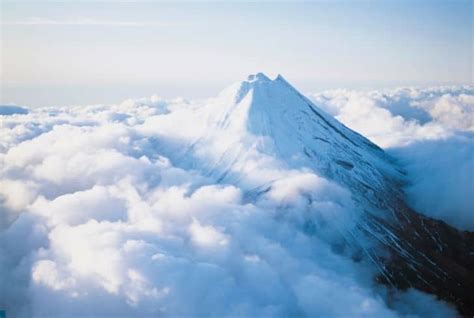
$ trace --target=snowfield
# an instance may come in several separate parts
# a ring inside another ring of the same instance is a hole
[[[201,101],[163,100],[156,96],[112,105],[31,108],[26,111],[0,112],[0,287],[0,308],[6,308],[10,317],[67,317],[72,315],[140,317],[149,316],[261,316],[442,317],[457,316],[453,306],[415,288],[402,291],[375,283],[374,277],[384,271],[371,258],[378,248],[370,219],[406,191],[410,204],[418,211],[464,230],[474,230],[473,139],[474,88],[464,87],[395,90],[388,92],[331,91],[304,97],[280,76],[273,80],[260,73],[226,89],[216,97]],[[387,149],[390,156],[367,139]]]

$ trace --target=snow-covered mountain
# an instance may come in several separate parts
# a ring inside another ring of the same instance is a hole
[[[348,128],[323,111],[294,88],[279,74],[273,81],[261,72],[226,89],[216,98],[212,99],[203,106],[192,110],[193,115],[185,116],[179,112],[172,112],[166,122],[176,122],[188,117],[192,122],[183,122],[184,130],[179,136],[183,141],[172,152],[176,164],[197,169],[220,183],[237,185],[245,190],[249,202],[257,201],[280,185],[281,171],[273,167],[314,173],[350,190],[355,212],[341,214],[321,211],[318,206],[312,206],[311,187],[306,194],[307,205],[304,223],[308,231],[326,238],[333,248],[357,261],[370,261],[378,270],[377,281],[401,289],[412,287],[428,292],[456,305],[463,315],[474,312],[472,291],[474,287],[474,234],[457,230],[440,221],[428,218],[417,213],[406,204],[402,187],[406,178],[404,171],[398,167],[396,162],[374,143]]]

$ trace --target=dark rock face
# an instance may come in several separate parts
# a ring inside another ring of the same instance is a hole
[[[412,287],[437,296],[441,299],[455,305],[461,315],[471,317],[474,313],[474,232],[460,231],[443,222],[426,217],[417,213],[400,202],[399,207],[395,213],[397,222],[383,220],[374,218],[373,226],[386,234],[387,230],[395,235],[397,239],[392,245],[382,241],[383,246],[389,253],[388,257],[379,259],[386,271],[377,278],[379,282],[401,289],[406,289]]]

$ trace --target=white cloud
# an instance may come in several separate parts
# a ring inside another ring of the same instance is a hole
[[[409,146],[391,150],[392,154],[400,159],[410,178],[410,182],[406,189],[409,201],[417,211],[437,219],[441,219],[451,225],[464,230],[474,231],[474,133],[464,133],[446,139],[431,141],[417,142]]]
[[[191,235],[191,239],[193,243],[194,243],[198,246],[206,248],[207,247],[215,247],[224,246],[228,245],[229,239],[226,235],[214,227],[212,226],[201,225],[195,218],[188,228]]]
[[[373,288],[371,264],[357,263],[333,251],[332,244],[340,239],[340,227],[353,228],[356,224],[358,213],[349,191],[307,170],[288,167],[258,149],[266,140],[257,140],[245,155],[246,167],[238,167],[247,178],[230,177],[220,182],[208,171],[216,163],[210,158],[223,146],[213,139],[198,155],[209,160],[198,163],[182,151],[206,125],[206,118],[194,118],[188,110],[199,106],[195,103],[182,100],[167,101],[154,97],[110,106],[97,105],[83,107],[34,109],[22,116],[5,116],[0,119],[0,212],[2,217],[11,214],[0,233],[0,286],[15,286],[0,290],[0,307],[6,308],[12,317],[42,316],[68,316],[79,313],[94,316],[119,314],[137,318],[145,315],[284,316],[305,315],[398,316],[397,307],[391,306],[383,291]],[[426,309],[406,306],[399,310],[404,314],[426,314]],[[269,184],[257,197],[249,195],[261,182]],[[394,119],[382,109],[372,119],[375,124],[378,118]],[[447,306],[425,297],[428,305],[433,304],[451,314]],[[395,119],[393,130],[411,126],[400,119]],[[307,225],[310,220],[319,231],[308,233]],[[229,158],[220,158],[219,164],[227,165]],[[366,111],[367,116],[375,109],[373,104]],[[407,141],[409,133],[403,133],[400,138]]]
[[[418,106],[425,109],[429,112],[433,119],[441,123],[450,128],[457,130],[467,130],[474,131],[474,96],[472,95],[461,94],[459,95],[445,94],[431,102],[418,102]]]
[[[467,86],[463,87],[455,87],[398,89],[382,91],[372,91],[366,92],[362,91],[334,90],[311,95],[316,104],[324,109],[350,128],[357,131],[382,147],[404,146],[419,140],[435,140],[449,136],[458,130],[473,130],[474,103],[473,98],[474,88]]]

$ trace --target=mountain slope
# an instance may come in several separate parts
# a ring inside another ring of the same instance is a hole
[[[402,187],[405,178],[404,174],[384,151],[367,139],[346,127],[320,109],[295,89],[281,75],[272,81],[262,73],[248,76],[246,81],[233,85],[203,107],[196,110],[193,116],[204,123],[200,132],[186,147],[176,150],[180,161],[196,165],[209,176],[222,183],[234,183],[247,190],[248,200],[255,200],[272,190],[281,177],[278,171],[268,171],[267,166],[274,165],[296,170],[308,170],[335,182],[349,190],[356,205],[356,215],[349,216],[350,221],[341,221],[337,216],[321,217],[317,210],[309,212],[305,225],[317,233],[323,224],[338,233],[339,239],[330,238],[333,248],[357,261],[370,260],[378,270],[377,281],[402,289],[413,287],[433,294],[456,305],[464,316],[474,312],[472,291],[474,287],[474,234],[457,230],[441,222],[419,215],[405,203]]]

